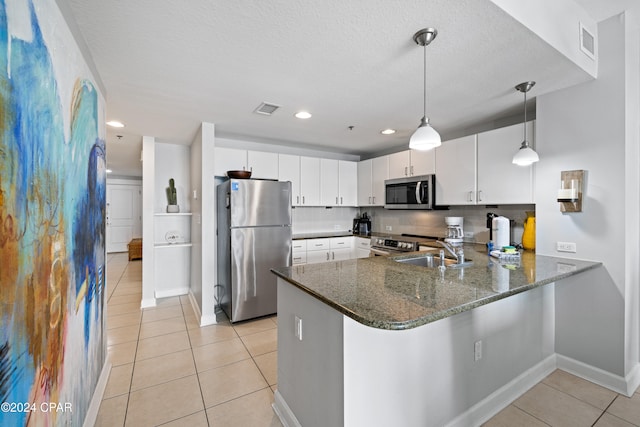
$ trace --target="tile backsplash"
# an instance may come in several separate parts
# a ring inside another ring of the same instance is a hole
[[[353,219],[359,215],[360,209],[353,207],[344,208],[342,207],[331,208],[319,207],[296,207],[292,209],[292,234],[340,231],[348,231],[352,229],[353,223]]]

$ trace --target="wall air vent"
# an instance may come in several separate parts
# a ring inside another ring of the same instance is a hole
[[[594,35],[590,31],[586,29],[582,23],[580,23],[580,45],[581,51],[591,58],[595,60],[596,43],[596,39]]]
[[[263,101],[254,111],[254,113],[271,116],[280,106],[275,104],[264,102]]]

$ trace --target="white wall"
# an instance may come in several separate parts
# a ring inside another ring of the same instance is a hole
[[[156,142],[155,147],[156,152],[155,159],[154,213],[162,213],[166,212],[167,200],[166,190],[169,186],[169,179],[173,178],[177,192],[178,205],[180,206],[180,212],[191,212],[191,204],[189,195],[191,186],[190,181],[190,173],[189,169],[190,161],[190,147],[185,145],[162,143]]]
[[[537,98],[537,129],[536,148],[540,156],[536,175],[537,229],[545,231],[537,234],[537,253],[556,256],[556,241],[574,242],[578,245],[576,254],[561,254],[568,257],[603,261],[605,270],[587,275],[586,280],[574,280],[556,286],[556,353],[624,378],[637,363],[638,333],[637,316],[635,324],[624,318],[637,315],[638,280],[627,281],[638,274],[630,271],[629,261],[638,264],[638,216],[637,195],[639,190],[637,176],[627,177],[626,160],[629,148],[637,146],[638,117],[629,114],[625,100],[630,78],[637,83],[640,73],[636,71],[633,77],[626,75],[625,26],[622,17],[614,17],[599,24],[599,79]],[[555,199],[560,183],[560,171],[584,168],[587,174],[583,212],[562,214]],[[627,127],[636,129],[635,138],[628,139]],[[629,165],[637,169],[637,148]],[[630,193],[635,200],[630,207],[624,200]],[[625,357],[627,346],[635,349]],[[636,332],[625,338],[628,328]],[[634,295],[632,304],[625,299]],[[625,228],[628,223],[636,224],[631,228]],[[625,249],[633,251],[625,257]]]
[[[295,207],[292,211],[292,234],[323,232],[347,232],[351,230],[353,226],[353,219],[360,215],[360,210],[367,211],[366,209],[360,209],[352,207],[346,208],[338,207],[334,208],[314,207]]]
[[[192,217],[191,226],[192,245],[191,260],[191,278],[190,299],[196,315],[201,314],[202,310],[202,207],[202,131],[197,133],[195,138],[191,145],[190,173],[191,185],[190,193]]]

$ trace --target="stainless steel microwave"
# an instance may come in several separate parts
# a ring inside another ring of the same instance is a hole
[[[385,203],[384,207],[387,209],[416,209],[429,210],[434,208],[435,204],[435,175],[428,175],[414,176],[402,178],[385,180]]]

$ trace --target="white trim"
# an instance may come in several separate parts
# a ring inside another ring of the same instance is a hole
[[[636,365],[632,371],[625,377],[619,376],[568,357],[557,354],[557,368],[607,388],[611,390],[629,397],[631,396],[640,383],[640,365]]]
[[[156,304],[156,299],[154,298],[150,298],[148,299],[143,299],[141,302],[141,307],[142,309],[147,308],[154,307],[158,304]]]
[[[112,365],[108,353],[91,400],[83,423],[83,427],[90,427],[95,425],[100,407],[109,378]]]
[[[199,321],[200,327],[217,324],[217,317],[214,315],[203,316],[196,299],[191,289],[188,293],[189,300],[191,304],[193,310],[196,317]]]
[[[277,389],[274,394],[274,403],[271,405],[274,411],[280,420],[284,427],[302,427],[302,426],[297,419],[294,414],[291,410]]]
[[[167,290],[158,291],[157,289],[155,292],[155,299],[164,298],[178,296],[187,295],[189,292],[189,287],[177,287],[179,288],[174,288]]]
[[[536,384],[538,383],[556,369],[556,355],[552,354],[536,365],[526,371],[473,406],[447,424],[447,427],[464,427],[472,425],[480,425],[490,419]]]

